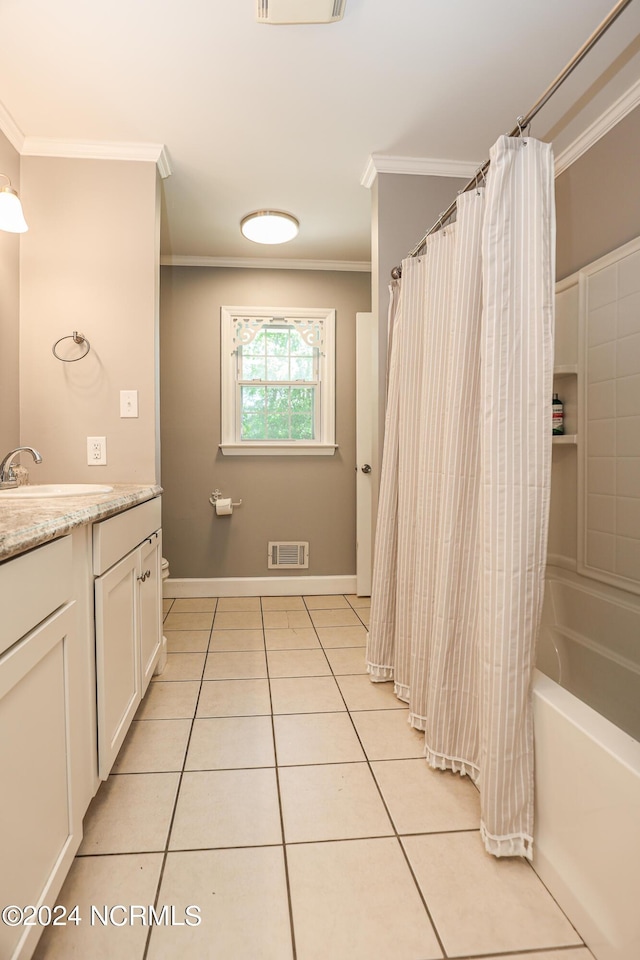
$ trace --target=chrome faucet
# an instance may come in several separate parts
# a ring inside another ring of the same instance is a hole
[[[19,482],[15,475],[13,467],[13,460],[16,455],[21,452],[29,452],[36,463],[42,463],[42,457],[38,451],[29,446],[21,446],[9,452],[4,458],[0,464],[0,489],[13,487],[17,487]]]

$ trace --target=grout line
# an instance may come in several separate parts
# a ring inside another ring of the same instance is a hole
[[[360,735],[339,685],[337,684],[346,706],[357,738],[362,750],[371,775],[392,828],[394,832],[393,835],[404,858],[417,891],[431,925],[442,954],[443,958],[447,958],[448,954],[425,898],[416,877],[398,833],[395,823],[375,775]]]
[[[162,855],[166,853],[178,853],[205,852],[211,850],[237,850],[271,848],[278,848],[284,845],[280,842],[272,843],[258,843],[175,848],[168,851],[162,848],[152,850],[110,851],[102,852],[98,851],[75,855],[79,858],[86,859],[114,856],[127,856]],[[333,837],[320,839],[287,841],[285,846],[306,846],[320,844],[358,842],[364,840],[391,839],[397,838],[394,832],[354,837]],[[400,834],[399,839],[404,837],[446,835],[454,833],[479,833],[477,829],[457,830],[435,831],[417,834]],[[565,945],[565,948],[583,947],[583,944]],[[539,949],[543,950],[560,949],[556,947],[544,947]],[[494,955],[495,951],[490,951],[490,957]]]
[[[193,710],[193,715],[190,719],[191,723],[187,740],[181,769],[179,776],[175,797],[164,846],[163,857],[158,879],[154,903],[154,907],[158,906],[161,889],[169,850],[169,846],[179,800],[191,740],[195,723],[198,705],[201,693],[203,679],[207,661],[207,657],[205,655],[199,687]],[[150,927],[146,938],[145,945],[141,960],[146,960],[148,953],[153,928]],[[209,643],[210,645],[213,621],[209,633]]]
[[[394,839],[402,839],[394,831],[393,823],[391,821],[391,832],[387,833],[379,833],[354,837],[353,836],[343,837],[332,837],[319,839],[290,841],[286,842],[288,846],[306,846],[319,844],[359,842],[363,840]],[[478,833],[478,830],[468,830],[466,831],[437,831],[442,834],[467,832],[472,833]],[[407,836],[433,836],[430,832],[429,834],[403,834],[402,837]]]
[[[152,856],[161,856],[164,852],[163,848],[156,850],[144,850],[101,852],[97,851],[88,853],[76,853],[74,859],[92,859],[108,857],[143,856],[149,855]]]
[[[515,960],[526,957],[527,959],[531,956],[542,955],[543,960],[551,952],[567,952],[570,960],[571,951],[589,949],[584,943],[567,945],[526,948],[519,948],[515,950],[501,951],[498,954],[494,951],[461,955],[456,955],[455,960],[486,960],[486,958],[492,960],[496,957]]]
[[[289,876],[289,860],[287,856],[287,848],[285,843],[284,824],[284,813],[282,807],[282,794],[280,788],[280,772],[278,762],[278,748],[276,740],[276,732],[273,708],[273,699],[271,693],[271,678],[269,674],[269,659],[266,655],[266,642],[264,622],[264,612],[260,598],[260,615],[262,619],[262,633],[265,643],[265,657],[267,664],[267,681],[269,685],[269,702],[271,709],[271,735],[273,739],[273,753],[275,765],[276,789],[278,793],[278,811],[280,815],[280,834],[282,838],[281,848],[284,865],[284,874],[287,891],[287,907],[289,911],[289,931],[291,938],[291,948],[292,960],[296,960],[297,955],[296,946],[296,935],[293,917],[293,905],[291,899],[291,880]]]
[[[202,767],[185,769],[176,767],[157,770],[111,771],[110,776],[141,776],[188,773],[201,773],[230,772],[243,770],[248,771],[263,769],[273,769],[277,764],[258,764],[253,766],[221,767]],[[412,757],[396,758],[392,760],[368,760],[365,755],[365,759],[351,760],[341,760],[282,763],[277,766],[287,769],[305,768],[312,766],[338,766],[359,765],[373,763],[387,763],[402,762],[423,759],[419,757]],[[400,836],[416,836],[446,833],[477,832],[477,827],[451,828],[440,830],[402,831]],[[196,717],[195,720],[255,719],[269,719],[271,715],[267,714],[258,715],[226,717]],[[349,711],[340,711],[341,715]],[[311,714],[301,714],[301,716],[308,716]],[[289,716],[289,715],[272,715],[275,716]]]
[[[587,946],[579,930],[560,904],[555,896],[535,870],[532,861],[528,860],[527,858],[521,857],[533,872],[537,879],[542,885],[560,911],[582,942],[579,946]],[[568,950],[576,945],[569,945]],[[556,950],[560,948],[552,948]]]
[[[276,785],[277,789],[281,834],[282,841],[281,846],[284,864],[286,888],[289,918],[292,956],[292,960],[296,960],[297,955],[290,880],[288,860],[285,838],[284,818],[280,782],[275,725],[271,687],[271,679],[269,673],[269,659],[266,653],[266,640],[264,622],[264,612],[262,608],[262,597],[260,603],[263,628],[263,637],[265,644],[265,655],[271,712],[270,715],[274,754]]]

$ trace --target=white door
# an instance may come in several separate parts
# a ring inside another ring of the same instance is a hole
[[[372,571],[372,487],[373,423],[377,401],[376,378],[374,374],[374,332],[373,315],[369,313],[356,313],[356,465],[357,477],[356,486],[357,508],[357,596],[370,596]]]

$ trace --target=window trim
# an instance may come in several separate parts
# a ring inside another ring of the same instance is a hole
[[[249,456],[333,455],[338,447],[335,440],[335,309],[316,308],[268,307],[221,306],[221,360],[220,364],[221,402],[221,442],[218,447],[224,455]],[[248,319],[269,317],[289,319],[323,320],[324,332],[324,348],[319,358],[320,438],[316,441],[240,441],[237,424],[237,361],[233,336],[233,319],[240,316]]]

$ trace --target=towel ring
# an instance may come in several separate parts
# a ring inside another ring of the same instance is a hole
[[[75,362],[85,357],[90,352],[90,343],[86,337],[81,333],[74,331],[72,335],[68,335],[61,338],[55,342],[52,348],[53,355],[59,360],[63,362]],[[72,339],[77,344],[86,344],[86,351],[76,358],[65,358],[59,355],[56,351],[58,344],[67,339]]]

